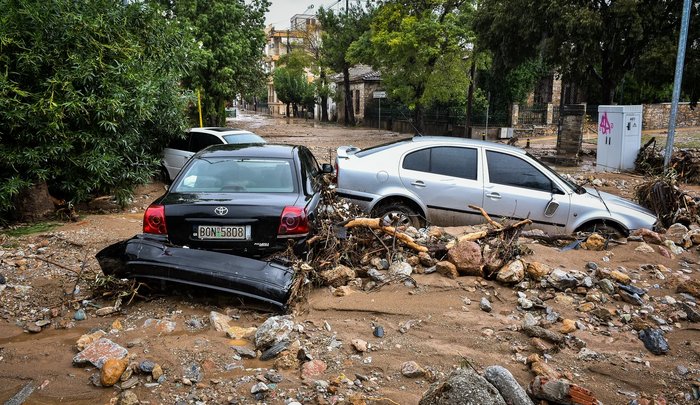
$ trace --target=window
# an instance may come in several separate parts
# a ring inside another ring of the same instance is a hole
[[[191,138],[190,143],[190,152],[197,152],[211,145],[223,144],[223,142],[217,137],[213,135],[196,132],[191,132],[190,134]]]
[[[249,158],[208,158],[204,159],[198,159],[188,166],[185,173],[180,182],[172,186],[173,192],[208,192],[259,193],[285,193],[294,192],[293,161],[284,159]]]
[[[487,151],[487,158],[489,177],[491,183],[538,190],[548,192],[552,192],[552,184],[551,180],[535,167],[521,158],[499,152]]]
[[[402,167],[405,169],[426,172],[453,177],[475,180],[477,179],[477,150],[472,148],[448,147],[434,147],[413,152],[407,155],[404,159]]]
[[[358,114],[360,113],[360,92],[359,90],[355,90],[355,113]]]

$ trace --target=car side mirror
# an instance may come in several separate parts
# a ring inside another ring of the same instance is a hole
[[[328,163],[323,163],[321,169],[322,173],[333,173],[333,165],[332,165]]]
[[[559,207],[561,205],[556,201],[557,200],[551,199],[545,208],[544,212],[544,216],[549,218],[553,216]]]

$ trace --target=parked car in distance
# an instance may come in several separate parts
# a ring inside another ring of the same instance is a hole
[[[307,237],[311,233],[321,197],[322,175],[333,171],[329,163],[321,168],[308,148],[301,146],[262,144],[213,145],[195,154],[185,165],[165,194],[154,201],[145,211],[142,232],[149,237],[179,246],[238,254],[246,256],[261,256],[287,248],[290,240],[298,252],[303,251]]]
[[[654,228],[657,219],[653,212],[620,197],[575,184],[520,148],[491,142],[445,137],[418,136],[362,150],[349,146],[338,147],[336,161],[337,195],[348,199],[376,217],[385,217],[391,213],[401,224],[419,227],[428,224],[447,226],[476,224],[484,221],[482,214],[468,205],[481,206],[492,218],[517,220],[528,218],[532,220],[531,228],[538,228],[550,234],[557,234],[596,230],[603,233],[625,235],[638,228]]]
[[[223,127],[206,127],[202,128],[192,128],[188,130],[186,137],[174,139],[163,151],[161,160],[162,168],[162,177],[167,182],[172,181],[187,161],[197,152],[211,145],[234,144],[256,144],[267,143],[263,138],[249,131]]]

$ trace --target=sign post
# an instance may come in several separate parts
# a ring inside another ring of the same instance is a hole
[[[386,98],[386,91],[374,91],[373,94],[373,98],[378,99],[379,99],[379,114],[378,125],[378,129],[381,129],[381,99]]]

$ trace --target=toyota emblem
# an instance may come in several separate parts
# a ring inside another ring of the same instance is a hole
[[[228,213],[228,209],[227,207],[219,206],[220,207],[216,207],[214,211],[216,215],[223,216],[227,214]]]

